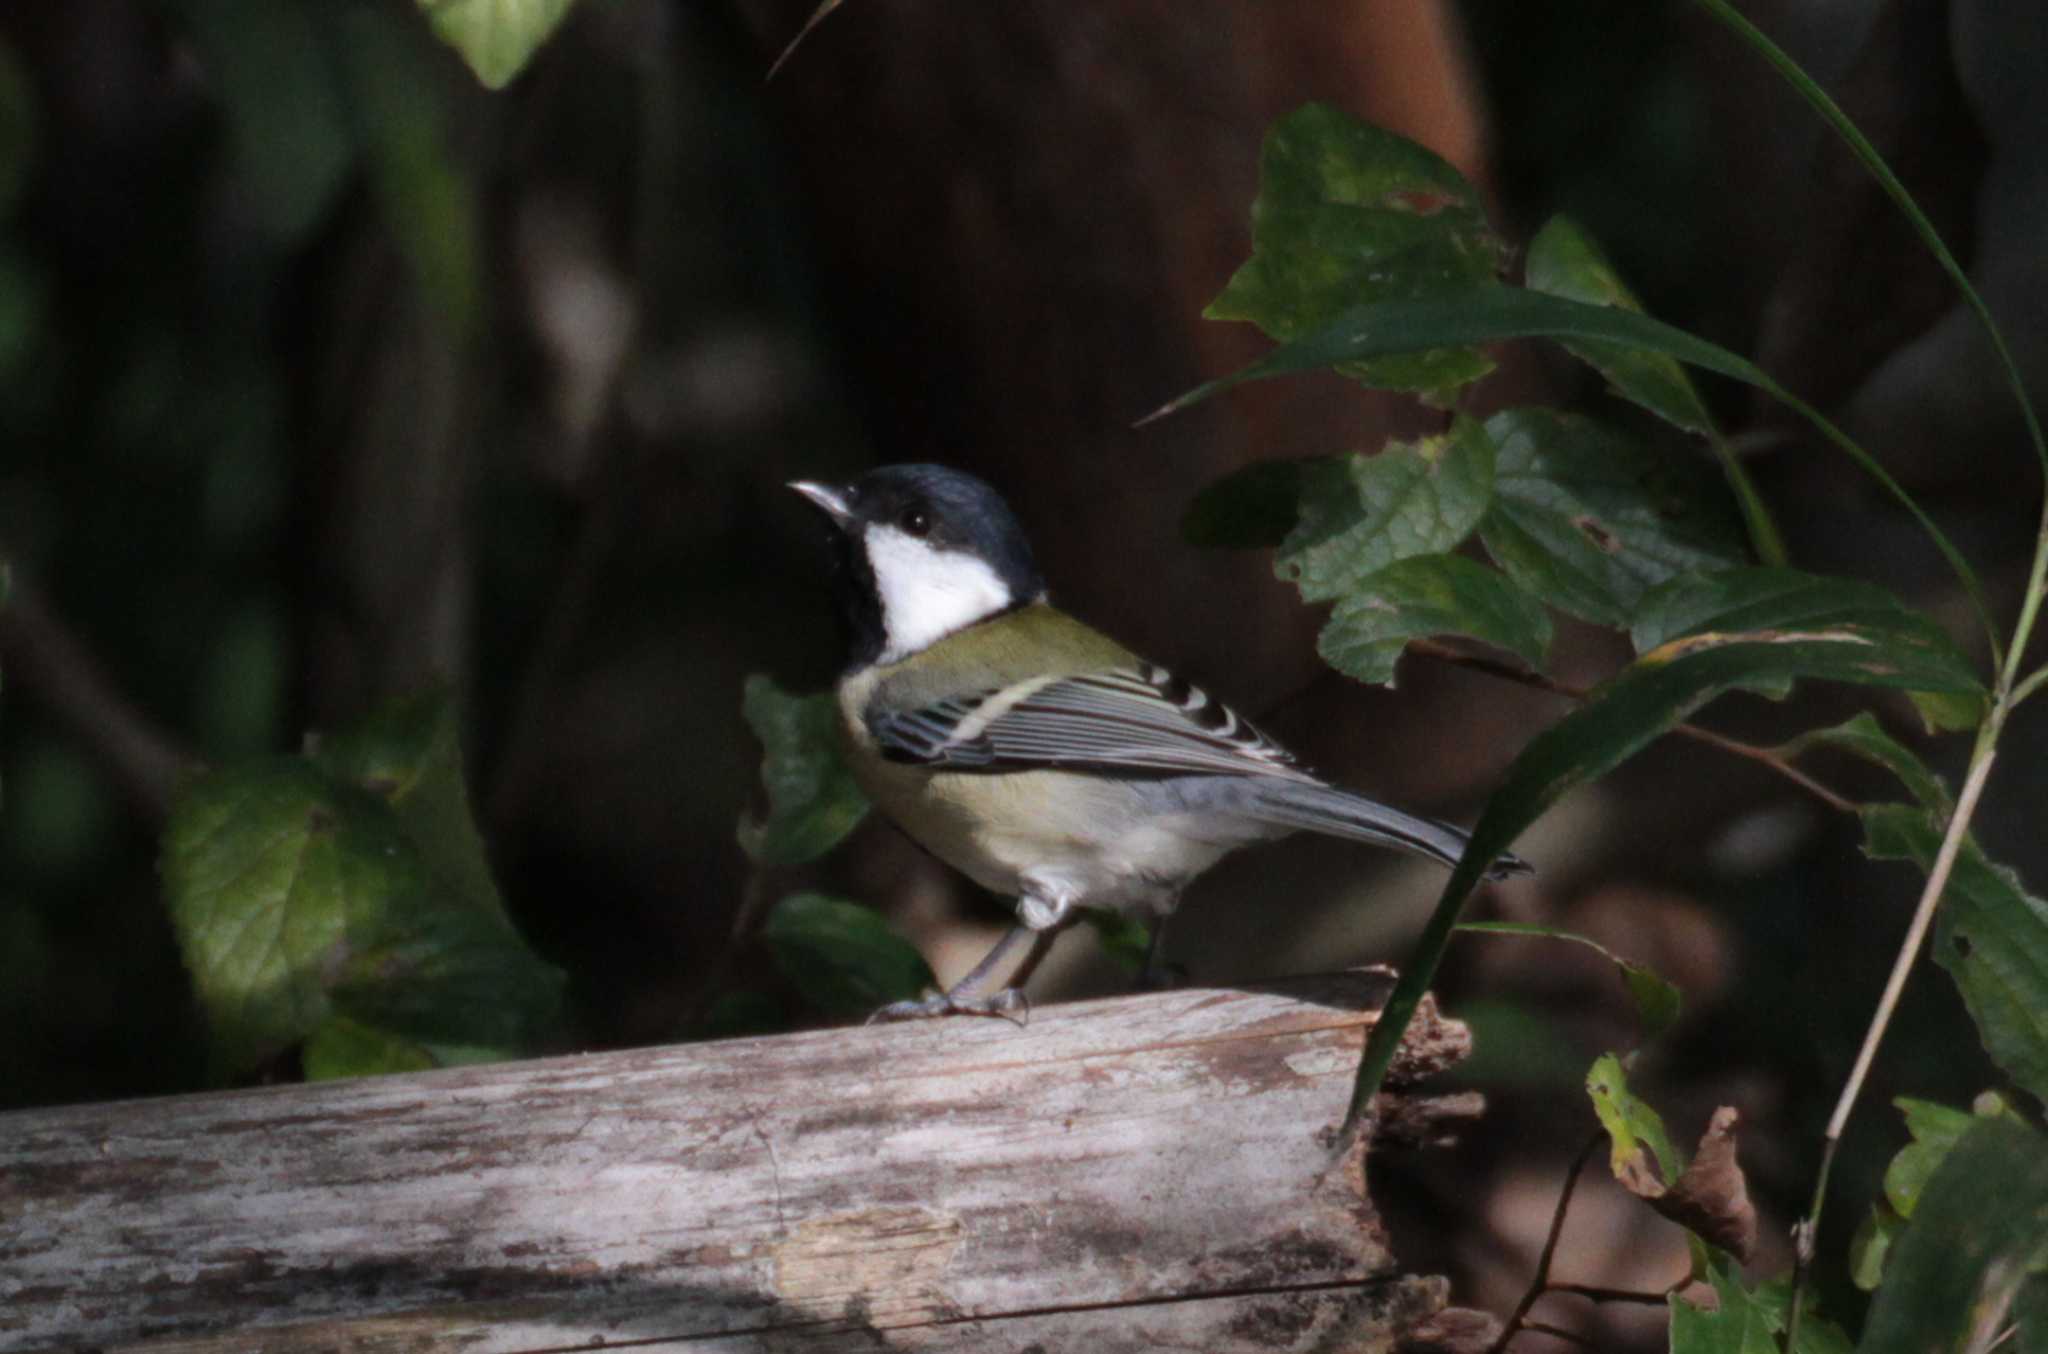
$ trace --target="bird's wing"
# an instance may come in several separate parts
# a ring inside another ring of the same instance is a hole
[[[1125,775],[1227,774],[1265,776],[1318,784],[1288,753],[1219,701],[1164,669],[1143,665],[1071,676],[1036,679],[948,698],[914,710],[869,716],[866,722],[884,757],[956,772],[1001,772],[1047,768],[1090,769]]]

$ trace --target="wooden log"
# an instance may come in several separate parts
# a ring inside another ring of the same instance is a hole
[[[1363,1151],[1333,1166],[1326,1143],[1345,1102],[1362,1039],[1389,984],[1385,972],[1354,972],[1243,990],[1198,988],[1040,1009],[1026,1026],[964,1019],[606,1053],[397,1076],[0,1115],[0,1348],[561,1350],[624,1344],[692,1350],[1255,1350],[1383,1348],[1445,1306],[1443,1281],[1400,1274],[1364,1185]],[[1383,1095],[1383,1124],[1425,1141],[1479,1110],[1477,1095]],[[1403,1086],[1464,1056],[1467,1032],[1425,1008],[1395,1070]]]

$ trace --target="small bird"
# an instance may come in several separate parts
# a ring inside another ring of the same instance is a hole
[[[878,1020],[956,1014],[1011,1015],[1024,1005],[1019,989],[1058,929],[1085,908],[1119,909],[1152,922],[1152,967],[1165,920],[1192,879],[1238,847],[1304,830],[1407,850],[1451,866],[1467,844],[1466,832],[1333,787],[1208,693],[1053,607],[1018,518],[992,487],[970,474],[931,463],[880,467],[847,484],[791,483],[833,523],[833,586],[850,634],[850,658],[837,687],[844,753],[856,781],[889,818],[931,853],[991,891],[1015,898],[1018,923],[974,969],[945,993],[884,1007]],[[1530,872],[1522,860],[1502,855],[1492,877]],[[1004,968],[1022,950],[1013,983],[1001,984]]]

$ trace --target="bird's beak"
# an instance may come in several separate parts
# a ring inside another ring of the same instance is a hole
[[[843,527],[852,519],[852,512],[843,490],[817,482],[805,481],[793,481],[786,486],[802,495],[831,518],[837,524]]]

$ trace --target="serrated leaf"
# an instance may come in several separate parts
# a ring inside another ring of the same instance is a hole
[[[1517,936],[1565,941],[1592,949],[1613,964],[1634,1005],[1644,1042],[1654,1039],[1676,1022],[1682,1011],[1682,995],[1677,987],[1650,968],[1617,954],[1593,939],[1570,931],[1538,924],[1487,921],[1459,923],[1456,929],[1465,933]]]
[[[1543,608],[1502,575],[1471,560],[1453,555],[1425,555],[1399,560],[1356,585],[1334,609],[1318,640],[1319,653],[1336,669],[1366,683],[1391,683],[1399,656],[1411,639],[1442,634],[1469,636],[1508,650],[1540,669],[1551,638],[1551,622]]]
[[[531,1049],[552,1029],[559,1017],[561,974],[532,954],[502,915],[460,901],[430,868],[388,804],[302,760],[282,759],[218,771],[188,785],[179,795],[164,835],[162,869],[173,924],[212,1031],[215,1069],[236,1075],[308,1036],[339,1013],[415,1041]]]
[[[1510,576],[1548,604],[1597,623],[1626,627],[1646,591],[1679,575],[1736,567],[1747,559],[1732,519],[1710,506],[1721,500],[1718,488],[1688,465],[1654,457],[1614,430],[1586,418],[1539,408],[1498,413],[1485,425],[1496,445],[1494,500],[1478,529],[1487,549]]]
[[[1989,1054],[2015,1084],[2048,1103],[2048,903],[2028,893],[2012,870],[1991,863],[1973,841],[1966,840],[1958,853],[1936,920],[1933,956],[1953,977]],[[1942,838],[1944,820],[1914,806],[1891,804],[1864,807],[1865,851],[1875,859],[1911,859],[1923,872],[1931,868]]]
[[[1601,340],[1568,340],[1562,345],[1600,372],[1620,395],[1684,430],[1708,437],[1715,433],[1714,422],[1681,363],[1666,354]],[[1641,312],[1643,308],[1587,233],[1571,218],[1556,216],[1531,239],[1525,261],[1525,282],[1531,290],[1591,304]]]
[[[1214,548],[1268,548],[1280,545],[1297,524],[1304,483],[1312,467],[1322,463],[1313,458],[1261,462],[1242,468],[1201,489],[1181,520],[1182,537],[1192,545]]]
[[[438,36],[455,48],[485,88],[498,89],[512,81],[560,24],[573,4],[573,0],[418,0]]]
[[[1762,632],[1790,635],[1817,632],[1861,635],[1869,655],[1856,665],[1865,675],[1844,678],[1888,686],[1977,694],[1984,690],[1969,659],[1939,626],[1879,586],[1858,580],[1823,577],[1785,568],[1751,567],[1674,580],[1644,597],[1630,630],[1637,652],[1647,654],[1675,640],[1696,636]]]
[[[300,1054],[304,1077],[309,1081],[432,1069],[439,1064],[433,1054],[419,1043],[344,1016],[334,1016],[322,1022],[309,1036]]]
[[[308,755],[317,766],[389,803],[408,837],[453,896],[496,917],[505,917],[503,905],[490,870],[487,848],[471,811],[460,744],[457,711],[446,689],[436,689],[394,702],[349,727],[308,739]]]
[[[1312,331],[1360,300],[1440,295],[1494,288],[1505,250],[1487,223],[1479,195],[1455,168],[1429,150],[1326,105],[1310,104],[1282,118],[1269,132],[1262,154],[1260,191],[1252,212],[1253,254],[1204,313],[1213,319],[1250,321],[1283,342]],[[1490,360],[1470,347],[1445,347],[1340,363],[1338,370],[1377,388],[1441,392],[1476,379],[1492,368]]]
[[[915,998],[935,983],[929,967],[915,948],[894,933],[873,909],[813,893],[799,893],[782,899],[771,912],[762,932],[778,968],[804,998],[826,1014],[842,1016],[865,1015],[890,1002]]]
[[[1739,1264],[1729,1255],[1694,1243],[1702,1275],[1716,1292],[1714,1305],[1696,1305],[1675,1293],[1670,1299],[1670,1343],[1672,1354],[1779,1354],[1779,1336],[1784,1330],[1789,1303],[1789,1281],[1782,1279],[1769,1280],[1752,1289],[1744,1284]],[[1803,1314],[1793,1354],[1849,1354],[1852,1345],[1840,1327],[1810,1310]]]
[[[1864,711],[1839,726],[1807,732],[1775,749],[1779,756],[1790,762],[1817,746],[1843,750],[1893,772],[1923,806],[1945,814],[1953,804],[1945,783],[1925,766],[1918,756],[1891,737],[1874,715]]]
[[[1610,1139],[1610,1166],[1615,1178],[1634,1193],[1660,1192],[1677,1181],[1687,1164],[1672,1145],[1660,1115],[1630,1090],[1619,1058],[1610,1052],[1595,1060],[1587,1075],[1586,1087],[1597,1117]]]
[[[1447,433],[1406,443],[1392,442],[1375,455],[1359,454],[1306,465],[1298,490],[1298,523],[1284,540],[1274,560],[1275,575],[1298,586],[1305,601],[1317,603],[1347,596],[1367,579],[1398,560],[1453,550],[1472,532],[1487,509],[1494,477],[1494,448],[1483,425],[1460,415]]]
[[[2048,1138],[2025,1124],[2000,1118],[1976,1121],[1947,1154],[1922,1191],[1911,1224],[1894,1247],[1866,1326],[1861,1349],[1869,1354],[1902,1354],[1965,1347],[1984,1350],[2011,1320],[2011,1306],[2029,1276],[2048,1268]]]
[[[743,814],[738,831],[739,844],[754,861],[765,865],[792,866],[816,859],[844,839],[865,816],[868,804],[839,753],[837,704],[830,692],[798,697],[781,689],[771,678],[758,674],[747,678],[743,700],[743,716],[764,747],[761,775],[768,802],[766,817]]]

